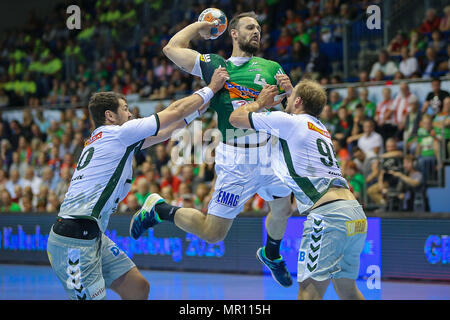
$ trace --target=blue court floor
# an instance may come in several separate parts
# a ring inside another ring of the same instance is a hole
[[[150,283],[151,287],[149,298],[155,300],[296,300],[298,287],[296,283],[290,288],[284,288],[277,284],[270,276],[248,275],[220,274],[191,273],[187,272],[165,272],[149,270],[140,270]],[[55,300],[68,299],[60,283],[49,266],[7,265],[0,265],[0,300]],[[358,280],[357,285],[367,300],[450,300],[450,283],[401,282],[381,281],[381,289],[369,289],[365,280]],[[331,285],[323,298],[331,300],[339,299]],[[119,299],[119,295],[108,289],[107,294],[108,299]]]

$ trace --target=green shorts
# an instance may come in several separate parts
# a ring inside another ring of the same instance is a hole
[[[112,282],[133,268],[135,265],[127,255],[121,250],[117,246],[114,242],[102,233],[98,238],[91,240],[84,240],[67,237],[56,234],[51,230],[49,236],[47,246],[47,253],[53,269],[68,294],[70,299],[77,300],[93,300],[106,299],[106,288],[110,287]]]
[[[354,279],[358,278],[360,259],[360,255],[364,247],[367,233],[367,220],[364,212],[360,204],[355,200],[341,200],[324,205],[312,210],[304,223],[304,229],[298,257],[298,268],[297,281],[302,282],[309,278],[319,281],[341,278]]]

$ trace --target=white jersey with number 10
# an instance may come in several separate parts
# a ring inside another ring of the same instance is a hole
[[[95,219],[101,231],[105,231],[108,224],[110,215],[115,212],[119,204],[127,195],[131,187],[132,175],[132,162],[135,152],[140,150],[146,137],[157,135],[159,128],[159,120],[156,114],[146,118],[131,120],[120,126],[116,125],[107,125],[96,128],[87,142],[82,152],[72,178],[70,185],[60,209],[59,216],[66,218],[82,218]]]

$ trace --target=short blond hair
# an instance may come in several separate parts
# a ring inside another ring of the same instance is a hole
[[[305,109],[306,113],[318,117],[321,113],[324,107],[327,102],[327,95],[325,90],[317,81],[305,79],[298,83],[295,87],[293,91],[295,97],[299,97],[302,99],[302,103]]]

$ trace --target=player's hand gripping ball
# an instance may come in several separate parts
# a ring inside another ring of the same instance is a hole
[[[222,35],[225,30],[226,30],[227,26],[227,18],[225,14],[220,10],[216,8],[208,8],[203,11],[199,16],[198,20],[199,22],[203,21],[214,22],[215,26],[211,28],[211,35],[209,39],[215,39]]]

